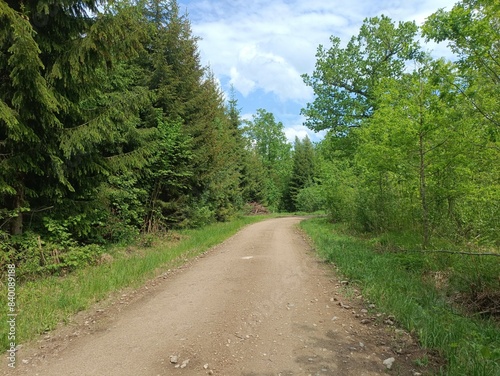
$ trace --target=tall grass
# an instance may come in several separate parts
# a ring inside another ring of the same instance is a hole
[[[312,239],[320,256],[336,265],[344,276],[359,283],[365,297],[376,303],[380,308],[396,317],[400,325],[416,335],[423,347],[436,350],[447,359],[448,364],[443,373],[449,375],[487,376],[500,375],[500,328],[494,322],[477,318],[465,317],[452,306],[445,294],[425,278],[427,272],[441,263],[448,268],[461,267],[460,273],[475,273],[475,265],[465,268],[464,262],[450,262],[450,255],[443,255],[444,261],[433,255],[394,253],[377,251],[371,242],[335,230],[336,226],[328,223],[326,219],[313,219],[302,222],[302,226]]]
[[[19,344],[33,339],[38,335],[56,327],[58,323],[67,321],[70,316],[109,296],[111,292],[130,287],[138,287],[146,281],[168,269],[180,265],[188,259],[196,256],[231,236],[244,226],[268,218],[263,216],[241,217],[231,222],[218,223],[198,229],[181,231],[177,234],[180,240],[164,242],[157,239],[159,244],[154,246],[155,239],[149,239],[154,244],[147,248],[134,248],[130,253],[121,248],[113,251],[114,261],[78,270],[64,277],[49,277],[27,282],[17,285],[16,294],[17,311],[16,330],[16,343]],[[2,321],[6,321],[0,325],[0,350],[8,349],[9,345],[6,320]],[[0,305],[0,317],[7,318],[7,307],[6,301]],[[7,298],[7,285],[2,281],[0,294]]]

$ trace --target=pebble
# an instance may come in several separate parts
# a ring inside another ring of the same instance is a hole
[[[170,358],[170,363],[175,364],[178,362],[178,356],[174,355],[171,355]]]
[[[395,358],[393,357],[392,357],[385,359],[383,362],[383,363],[386,367],[387,369],[391,369],[394,362],[395,362]]]
[[[341,307],[345,309],[349,309],[352,308],[348,305],[346,305],[341,302],[340,302],[337,304]]]
[[[188,359],[187,359],[183,361],[180,367],[181,368],[185,368],[188,364],[190,360]]]

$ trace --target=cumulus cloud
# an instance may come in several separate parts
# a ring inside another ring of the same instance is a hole
[[[193,0],[189,5],[189,13],[192,18],[194,32],[202,38],[199,44],[204,60],[208,61],[216,74],[228,77],[237,90],[246,95],[258,89],[275,94],[279,100],[285,101],[290,100],[303,102],[311,99],[311,92],[302,81],[301,74],[311,70],[314,66],[314,56],[320,39],[305,30],[308,24],[318,28],[315,33],[323,34],[323,40],[328,41],[328,33],[323,32],[321,24],[325,22],[325,17],[317,14],[314,20],[311,14],[303,14],[290,3],[278,1],[252,2],[210,2]],[[345,25],[346,21],[333,16],[329,22]],[[319,22],[318,17],[324,21]]]
[[[297,137],[302,140],[303,139],[307,136],[309,136],[310,129],[309,131],[305,126],[301,125],[297,125],[299,126],[294,126],[285,128],[285,134],[287,139],[290,143],[294,143],[295,137]]]
[[[312,96],[312,92],[303,83],[300,74],[291,62],[277,52],[258,44],[250,44],[242,47],[235,63],[230,69],[230,83],[245,96],[258,87],[265,92],[273,92],[281,101],[292,100],[308,101]]]
[[[311,141],[316,142],[322,139],[325,135],[327,131],[314,132],[305,126],[303,125],[305,118],[301,115],[297,115],[289,114],[285,116],[286,122],[289,126],[285,126],[284,132],[286,137],[289,142],[293,144],[295,137],[298,137],[301,141],[307,136]]]
[[[312,92],[302,81],[301,74],[313,72],[316,59],[315,54],[319,45],[330,46],[329,37],[333,35],[338,36],[345,43],[359,32],[359,28],[365,18],[384,14],[396,21],[415,20],[420,26],[428,16],[440,8],[451,8],[456,0],[409,0],[405,1],[389,0],[351,0],[347,2],[332,0],[217,0],[180,0],[180,7],[187,8],[194,34],[200,37],[199,45],[203,63],[208,64],[221,81],[230,83],[249,101],[255,93],[265,92],[275,96],[276,101],[296,103],[297,113],[312,99]],[[303,131],[293,126],[289,132],[302,135]]]

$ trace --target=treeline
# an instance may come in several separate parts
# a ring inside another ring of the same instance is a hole
[[[133,240],[138,234],[162,231],[173,228],[195,227],[216,221],[228,221],[250,202],[257,202],[274,210],[292,209],[295,195],[288,190],[291,172],[292,151],[283,133],[283,125],[265,110],[259,110],[252,121],[242,123],[237,102],[233,95],[227,101],[209,68],[201,64],[196,39],[193,35],[187,15],[181,13],[175,0],[124,1],[67,0],[63,1],[33,0],[21,2],[0,0],[0,264],[13,263],[27,276],[65,271],[97,260],[103,251],[102,244]],[[296,189],[303,182],[295,181]]]
[[[496,0],[462,0],[449,11],[440,10],[430,16],[421,29],[413,22],[394,22],[384,16],[367,19],[356,36],[343,47],[339,38],[332,37],[330,48],[319,46],[315,71],[310,75],[304,75],[305,82],[314,89],[315,99],[303,109],[307,125],[314,130],[328,130],[328,134],[318,147],[318,178],[313,192],[318,201],[325,200],[325,206],[332,220],[348,223],[356,229],[373,232],[404,232],[420,234],[422,247],[428,247],[434,238],[445,238],[453,242],[470,246],[498,247],[500,222],[500,6]],[[427,41],[447,42],[455,57],[452,61],[432,58],[419,43],[422,35]]]
[[[311,130],[329,130],[324,140],[314,146],[308,138],[288,144],[282,123],[261,108],[250,121],[243,121],[233,92],[227,101],[209,67],[203,66],[187,15],[181,13],[175,0],[110,1],[82,0],[35,0],[22,2],[1,0],[0,13],[0,263],[20,264],[27,275],[59,272],[97,261],[103,251],[102,244],[133,240],[141,233],[153,233],[169,229],[201,226],[216,221],[228,221],[254,202],[276,211],[313,211],[326,209],[332,220],[346,222],[356,229],[375,232],[406,231],[420,234],[424,248],[437,236],[461,243],[499,246],[500,176],[499,115],[500,51],[499,7],[494,0],[464,0],[448,12],[438,10],[420,29],[412,22],[395,22],[384,16],[367,19],[357,34],[342,48],[340,39],[331,37],[331,48],[319,47],[315,72],[303,77],[316,96],[302,111]],[[432,41],[447,41],[457,58],[453,62],[431,58],[420,44],[421,35]]]

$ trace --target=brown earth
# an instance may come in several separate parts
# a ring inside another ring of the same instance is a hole
[[[381,313],[364,301],[354,286],[338,278],[333,269],[316,258],[308,242],[296,226],[300,217],[271,219],[249,226],[222,244],[175,271],[166,273],[134,291],[122,291],[119,296],[75,316],[71,323],[41,337],[17,351],[17,368],[13,371],[3,364],[4,374],[21,375],[102,376],[213,375],[240,376],[295,375],[423,375],[430,374],[433,358],[420,349],[410,335],[396,328],[397,319]],[[391,357],[395,360],[390,370],[382,362]]]

